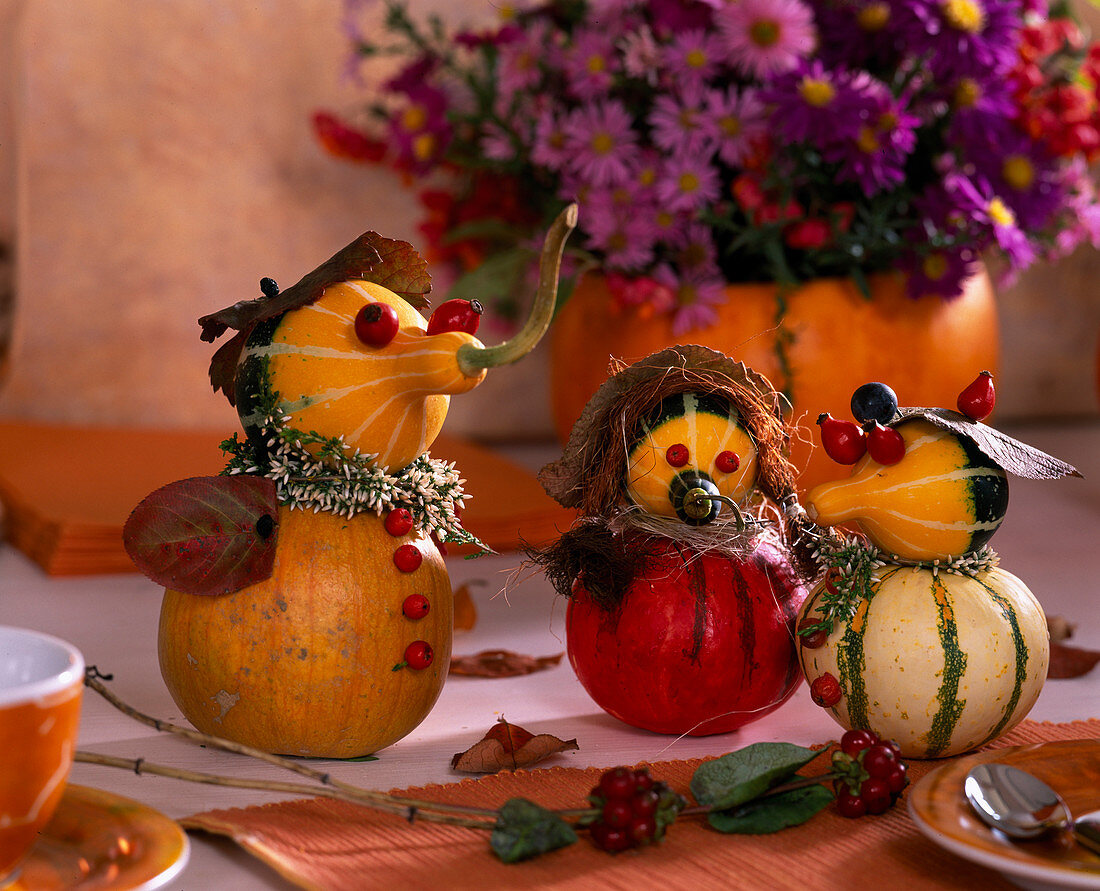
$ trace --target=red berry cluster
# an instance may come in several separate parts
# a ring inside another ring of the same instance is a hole
[[[884,466],[892,465],[901,461],[905,453],[905,445],[900,433],[888,424],[896,417],[898,405],[896,395],[890,387],[877,381],[858,387],[851,400],[851,408],[857,423],[833,418],[827,411],[818,417],[823,448],[833,460],[846,465],[854,464],[866,454],[870,454],[871,459]]]
[[[840,776],[833,782],[837,798],[837,810],[843,817],[856,818],[867,814],[878,815],[890,808],[908,783],[906,766],[900,759],[900,749],[895,742],[882,739],[869,730],[854,729],[846,732],[841,739],[840,748],[833,756],[833,770]]]
[[[662,782],[654,781],[646,768],[635,769],[616,767],[605,772],[589,796],[589,802],[600,812],[589,824],[591,838],[598,848],[611,852],[617,852],[652,843],[663,837],[665,829],[686,804],[685,799]]]

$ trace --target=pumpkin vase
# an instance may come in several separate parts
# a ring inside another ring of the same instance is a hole
[[[730,285],[714,325],[675,335],[669,314],[648,314],[645,308],[619,306],[601,275],[585,276],[560,311],[551,332],[551,405],[555,427],[563,443],[590,396],[608,376],[611,358],[630,362],[675,343],[698,343],[723,352],[760,372],[792,401],[795,430],[790,457],[799,475],[799,489],[805,491],[835,475],[835,466],[817,445],[816,419],[821,411],[848,418],[851,392],[866,381],[890,380],[909,405],[953,404],[958,391],[983,369],[997,371],[999,338],[995,296],[988,276],[984,271],[969,280],[961,297],[948,301],[931,297],[912,299],[905,292],[905,278],[898,273],[869,276],[870,298],[865,297],[852,279],[818,279],[787,291],[766,283]]]

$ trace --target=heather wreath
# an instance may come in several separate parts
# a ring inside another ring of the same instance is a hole
[[[457,264],[453,294],[476,294],[503,313],[518,312],[537,246],[533,240],[568,201],[580,202],[580,230],[569,253],[568,272],[602,271],[618,301],[672,314],[677,334],[711,321],[729,283],[751,281],[794,283],[822,276],[851,276],[864,287],[867,273],[905,271],[910,295],[952,298],[983,258],[1009,277],[1040,259],[1057,259],[1085,240],[1100,246],[1100,207],[1088,165],[1100,155],[1100,45],[1090,44],[1065,5],[1034,0],[566,0],[485,7],[500,19],[484,30],[454,30],[437,16],[414,17],[407,5],[391,0],[344,0],[351,73],[358,75],[365,60],[390,59],[395,71],[377,82],[365,79],[366,102],[354,112],[315,115],[316,134],[334,155],[396,168],[418,192],[430,260]]]

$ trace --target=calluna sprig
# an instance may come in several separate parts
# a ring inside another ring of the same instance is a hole
[[[229,458],[224,475],[249,474],[263,476],[276,482],[278,500],[294,509],[324,510],[350,518],[367,510],[377,515],[398,507],[409,510],[417,526],[446,543],[473,544],[488,552],[487,546],[462,527],[458,514],[470,496],[463,491],[463,482],[454,464],[422,454],[396,473],[375,463],[376,456],[350,450],[342,436],[330,438],[286,426],[290,418],[269,413],[261,424],[262,448],[255,439],[239,439],[236,433],[220,445]]]

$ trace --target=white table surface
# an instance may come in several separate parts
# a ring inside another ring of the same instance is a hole
[[[461,778],[449,770],[450,757],[475,742],[500,715],[530,730],[578,739],[580,748],[547,763],[571,766],[603,766],[721,754],[764,739],[809,745],[838,737],[838,729],[825,712],[811,704],[805,685],[782,708],[738,732],[718,736],[677,739],[633,729],[606,715],[589,699],[565,660],[555,669],[513,679],[450,678],[433,712],[414,732],[367,763],[315,762],[345,781],[381,790]],[[1044,482],[1012,479],[1010,513],[993,541],[1004,568],[1026,581],[1050,615],[1061,614],[1077,624],[1074,644],[1100,649],[1100,536],[1100,424],[1013,428],[1013,434],[1076,465],[1087,478]],[[17,551],[6,545],[0,548],[0,623],[34,628],[66,638],[82,649],[88,663],[114,675],[112,690],[135,707],[169,721],[186,724],[164,687],[157,668],[156,641],[161,590],[139,574],[50,578]],[[475,630],[457,633],[453,652],[459,655],[500,648],[536,656],[564,652],[564,604],[540,575],[517,580],[518,554],[472,560],[448,560],[454,585],[471,580],[479,617]],[[89,751],[233,775],[296,780],[295,776],[239,756],[209,750],[155,732],[116,711],[92,691],[86,692],[78,747]],[[94,765],[76,764],[71,781],[140,800],[174,818],[209,809],[283,800],[287,796],[199,785]],[[271,869],[226,840],[192,834],[190,863],[168,888],[225,889],[291,888]],[[1100,670],[1081,678],[1048,682],[1029,718],[1057,721],[1100,716]],[[534,467],[555,454],[545,448],[510,449],[515,459]]]

